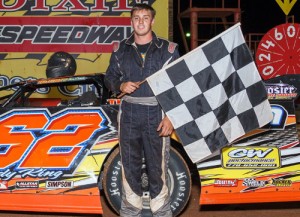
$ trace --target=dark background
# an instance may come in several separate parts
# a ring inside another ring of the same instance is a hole
[[[297,1],[290,12],[287,17],[275,0],[240,0],[241,14],[241,27],[244,35],[247,35],[249,33],[266,33],[275,26],[286,23],[286,19],[288,18],[288,22],[292,22],[292,16],[295,23],[300,23],[300,1]],[[181,11],[188,8],[190,0],[178,0],[174,0],[173,3],[174,11],[174,15],[173,24],[174,34],[173,41],[179,44],[180,51],[181,55],[185,53],[183,46],[182,38],[180,34],[179,27],[177,20],[178,6],[178,1],[180,2]],[[222,25],[201,25],[198,32],[199,38],[205,38],[210,39],[222,32],[224,29]],[[193,7],[220,7],[222,0],[193,0]],[[184,32],[189,32],[190,28],[189,24],[190,20],[186,18],[182,19]],[[225,7],[236,7],[238,0],[225,0]],[[208,20],[213,21],[211,20],[215,19],[215,21],[222,21],[213,17]],[[187,38],[188,42],[189,45],[189,38]],[[229,16],[229,21],[231,18]]]

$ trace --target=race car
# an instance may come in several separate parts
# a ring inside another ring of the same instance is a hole
[[[121,199],[121,167],[118,143],[117,117],[120,100],[107,90],[103,84],[104,74],[91,74],[87,75],[76,75],[24,81],[0,88],[0,160],[0,209],[5,210],[82,213],[103,213],[100,195],[104,194],[110,206],[117,214],[120,207]],[[200,205],[213,204],[246,203],[263,202],[294,201],[300,199],[299,186],[300,181],[299,172],[300,153],[296,125],[296,120],[294,104],[294,97],[285,97],[276,98],[276,94],[274,99],[270,100],[274,117],[273,121],[265,127],[253,131],[240,138],[202,161],[195,164],[189,159],[174,131],[172,136],[168,176],[168,185],[171,197],[171,206],[174,216],[178,216],[188,204],[191,192],[192,179],[196,181],[201,191],[199,201]],[[144,192],[144,209],[149,209],[149,200],[147,172],[147,166],[142,164],[143,172],[141,176]],[[61,97],[53,97],[52,92],[66,94]],[[277,88],[273,83],[271,88]],[[296,90],[290,87],[291,92]]]
[[[100,192],[104,192],[108,200],[117,213],[120,206],[121,187],[120,182],[120,161],[118,144],[117,119],[118,108],[120,100],[110,96],[110,92],[103,86],[103,74],[70,76],[24,81],[0,88],[1,92],[12,90],[12,94],[1,95],[0,102],[0,128],[1,132],[0,145],[0,210],[17,210],[84,213],[102,213],[102,207],[100,203]],[[175,214],[180,213],[188,201],[191,189],[191,177],[187,160],[173,147],[171,153],[168,184],[171,190],[172,200],[172,207]],[[51,98],[51,91],[62,92],[67,91],[78,92],[79,96],[70,98]],[[149,207],[148,203],[146,166],[142,164],[144,172],[141,176],[145,190],[145,207]],[[50,96],[39,97],[35,96],[41,92],[47,92]],[[176,141],[176,147],[180,149],[180,145]]]

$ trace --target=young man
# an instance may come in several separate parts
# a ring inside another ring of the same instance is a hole
[[[159,70],[166,65],[179,57],[178,49],[176,44],[156,36],[152,29],[154,23],[155,11],[152,7],[146,4],[136,4],[131,11],[131,23],[134,31],[130,37],[116,44],[110,60],[110,64],[106,73],[105,80],[105,84],[111,91],[124,94],[120,108],[119,115],[119,135],[122,166],[122,183],[123,191],[120,215],[124,217],[130,217],[141,216],[142,206],[142,196],[141,171],[142,159],[145,158],[148,176],[150,197],[151,196],[150,207],[154,217],[168,217],[172,216],[169,194],[167,184],[167,172],[169,155],[170,141],[169,137],[173,130],[173,126],[169,120],[164,114],[147,82],[143,82],[146,78]]]

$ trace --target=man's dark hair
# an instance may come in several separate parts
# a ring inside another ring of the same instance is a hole
[[[131,17],[132,17],[134,12],[136,11],[143,10],[149,10],[151,12],[152,18],[155,18],[156,12],[154,8],[147,4],[143,3],[138,3],[140,4],[136,4],[132,7],[131,12]]]

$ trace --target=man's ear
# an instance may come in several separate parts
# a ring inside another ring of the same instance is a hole
[[[153,25],[155,21],[154,17],[151,22],[151,25]]]

